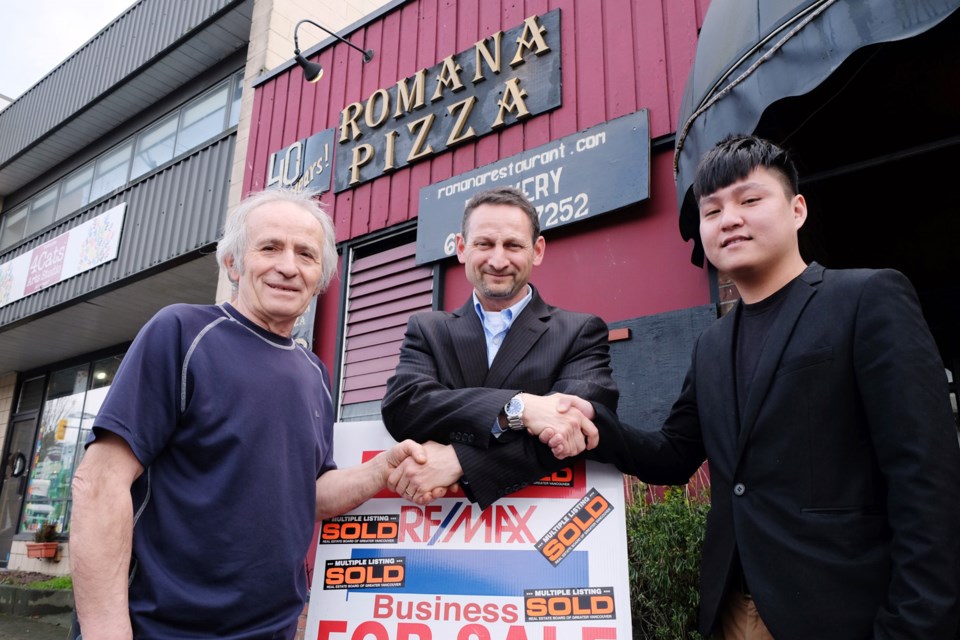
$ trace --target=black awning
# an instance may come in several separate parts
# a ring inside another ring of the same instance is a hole
[[[701,155],[729,133],[753,133],[766,108],[778,100],[807,93],[823,82],[854,52],[867,45],[911,38],[933,27],[960,7],[960,0],[711,0],[699,38],[696,57],[686,85],[680,112],[674,163],[680,207],[680,230],[684,240],[695,240],[692,262],[702,265],[703,255],[699,240],[697,207],[690,192],[696,165]]]

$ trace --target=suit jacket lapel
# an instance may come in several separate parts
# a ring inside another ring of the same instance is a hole
[[[795,326],[803,310],[816,291],[815,285],[822,280],[823,267],[813,262],[802,274],[789,293],[772,326],[763,345],[749,394],[744,405],[744,411],[740,419],[740,431],[738,441],[737,458],[739,462],[764,401],[769,391],[783,352],[793,332]]]
[[[484,386],[483,382],[488,370],[485,338],[482,325],[473,306],[473,300],[472,295],[464,306],[453,312],[447,323],[449,333],[454,353],[459,363],[466,388]]]
[[[540,297],[537,291],[533,288],[533,296],[529,303],[514,321],[503,343],[500,347],[482,386],[501,388],[510,374],[547,329],[546,319],[550,313],[549,309]]]
[[[709,365],[706,370],[716,372],[718,376],[708,378],[707,387],[703,392],[713,398],[722,400],[714,406],[716,412],[722,412],[724,433],[731,435],[729,442],[733,442],[739,430],[739,413],[737,403],[729,400],[736,398],[735,373],[735,330],[738,324],[737,317],[742,309],[739,303],[728,315],[718,320],[718,339],[709,343],[717,346],[718,351],[713,349],[704,352],[703,357]],[[734,451],[731,446],[727,451],[727,456],[732,456]],[[714,368],[714,362],[719,365]]]

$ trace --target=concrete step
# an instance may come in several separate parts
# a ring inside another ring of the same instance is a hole
[[[27,588],[15,585],[0,584],[0,613],[8,615],[29,618],[40,618],[56,616],[70,618],[74,609],[74,602],[72,590],[44,590]]]

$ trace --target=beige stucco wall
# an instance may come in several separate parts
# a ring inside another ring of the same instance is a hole
[[[0,376],[0,416],[7,417],[11,415],[11,411],[13,407],[14,394],[17,380],[17,372],[10,372]],[[7,420],[5,428],[0,431],[0,452],[4,451],[5,441],[9,427],[9,423]]]
[[[336,32],[366,16],[387,3],[388,0],[255,0],[244,82],[236,147],[230,185],[229,204],[231,208],[240,202],[249,136],[254,92],[249,85],[253,79],[293,58],[293,28],[300,19],[309,18]],[[298,37],[301,50],[306,51],[329,36],[321,30],[306,24],[300,30]],[[217,302],[230,299],[231,288],[225,274],[221,272],[216,296]]]

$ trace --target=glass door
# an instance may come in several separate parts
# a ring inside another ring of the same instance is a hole
[[[10,432],[11,436],[9,451],[2,465],[2,474],[3,482],[0,488],[0,566],[7,567],[13,538],[16,532],[29,475],[30,460],[36,429],[36,416],[15,421]]]

